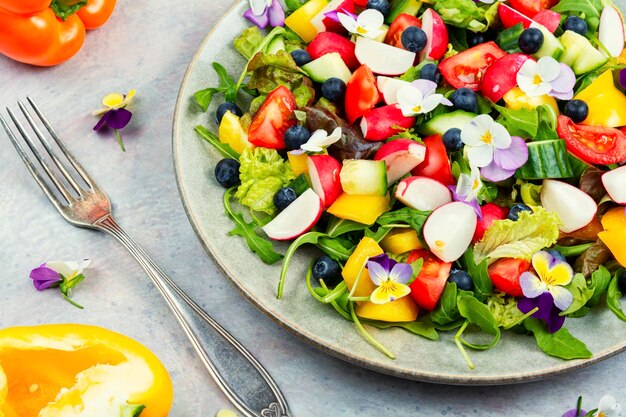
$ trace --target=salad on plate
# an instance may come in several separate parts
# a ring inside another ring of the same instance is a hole
[[[567,322],[585,316],[594,308],[608,308],[623,322],[626,318],[619,301],[626,288],[626,61],[623,17],[609,0],[511,0],[504,2],[461,0],[418,1],[414,0],[252,0],[244,16],[250,24],[232,43],[244,59],[240,73],[231,75],[219,62],[212,63],[220,84],[196,92],[195,101],[206,112],[213,101],[220,103],[212,114],[219,126],[217,133],[198,125],[195,131],[223,156],[214,169],[215,180],[225,189],[223,205],[235,226],[229,235],[244,238],[251,252],[267,265],[282,262],[276,297],[283,298],[285,279],[301,279],[313,298],[353,323],[362,336],[391,359],[395,355],[368,332],[368,325],[383,329],[397,327],[435,341],[441,332],[454,332],[453,340],[471,370],[474,366],[468,351],[489,349],[498,343],[503,331],[533,335],[539,348],[548,355],[568,360],[592,357],[585,343],[566,329]],[[304,277],[286,277],[293,254],[305,244],[320,249]],[[277,251],[274,240],[290,243],[284,255]]]

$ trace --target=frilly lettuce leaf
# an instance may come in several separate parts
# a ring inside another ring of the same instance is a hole
[[[518,221],[506,220],[500,220],[494,221],[480,241],[474,246],[474,260],[478,264],[487,258],[490,264],[500,258],[513,258],[530,260],[534,253],[555,244],[559,236],[559,227],[560,219],[556,213],[547,211],[541,207],[535,207],[533,212],[521,212]]]
[[[247,28],[235,39],[234,44],[235,49],[245,58],[248,60],[252,58],[263,41],[265,37],[261,32],[257,26],[252,26]]]
[[[273,203],[273,196],[280,188],[285,186],[295,177],[289,164],[280,156],[276,150],[264,148],[255,148],[254,150],[246,149],[240,157],[240,176],[241,184],[238,188],[235,196],[241,204],[246,206],[254,211],[261,212],[272,215],[276,212],[276,208]]]
[[[499,327],[509,328],[517,324],[524,315],[517,307],[517,301],[515,298],[500,292],[496,292],[486,300],[486,304],[493,315]]]
[[[474,32],[486,32],[494,22],[497,15],[497,11],[499,2],[496,2],[489,6],[483,5],[480,6],[472,0],[439,0],[434,3],[434,10],[440,15],[446,24],[457,27],[470,30]]]

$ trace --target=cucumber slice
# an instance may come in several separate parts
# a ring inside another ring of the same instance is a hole
[[[534,27],[540,30],[544,36],[544,40],[542,45],[540,49],[532,56],[536,59],[546,56],[550,56],[558,60],[564,51],[564,48],[560,41],[546,28],[542,25],[538,24],[532,24],[531,27]]]
[[[594,47],[585,37],[574,32],[568,30],[559,38],[564,48],[564,50],[559,60],[572,68],[575,74],[578,75],[591,71],[601,66],[607,62],[608,58]]]
[[[267,53],[270,54],[275,54],[282,50],[285,50],[285,44],[283,38],[280,36],[276,36],[269,44]]]
[[[319,58],[303,66],[302,68],[311,78],[314,82],[322,83],[328,79],[335,77],[340,79],[347,83],[352,74],[342,59],[339,53],[333,52],[322,56]]]
[[[451,128],[457,128],[461,129],[476,116],[476,114],[463,111],[464,110],[458,110],[451,112],[438,115],[423,124],[417,129],[419,134],[426,135],[432,135],[437,134],[442,135]]]
[[[358,160],[348,159],[343,161],[343,166],[340,175],[340,179],[343,190],[349,195],[375,195],[386,196],[388,186],[387,186],[386,163],[381,160],[377,161],[371,160]]]
[[[390,10],[385,20],[386,24],[390,24],[401,14],[408,14],[414,16],[416,16],[420,9],[423,1],[413,0],[392,0]]]
[[[560,139],[552,140],[532,142],[528,143],[528,161],[516,171],[515,177],[520,179],[531,180],[550,178],[573,178],[574,174],[571,167],[565,141]]]

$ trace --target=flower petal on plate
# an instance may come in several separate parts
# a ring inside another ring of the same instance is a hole
[[[467,156],[471,164],[481,168],[487,166],[492,162],[493,158],[493,148],[488,145],[483,145],[481,146],[467,146],[466,149]]]
[[[548,287],[548,291],[552,294],[554,301],[554,305],[562,311],[567,310],[573,301],[573,296],[571,292],[565,288],[561,286],[557,286],[553,285]]]
[[[425,114],[430,112],[433,110],[442,103],[442,100],[444,100],[444,96],[441,94],[432,94],[425,97],[422,104],[422,113]]]
[[[123,129],[130,121],[132,117],[132,112],[124,108],[121,108],[116,110],[111,110],[108,117],[107,122],[108,126],[114,129]]]
[[[500,182],[512,177],[515,173],[516,170],[507,170],[500,167],[495,162],[491,162],[491,163],[484,167],[480,170],[482,177],[492,182]]]
[[[549,252],[545,251],[539,251],[534,254],[531,261],[533,267],[539,278],[543,281],[549,276],[549,270],[552,264],[553,256]]]
[[[284,10],[278,0],[273,0],[272,5],[268,8],[269,22],[270,26],[275,27],[283,26],[285,21],[285,14]]]
[[[380,285],[388,279],[388,270],[383,267],[382,265],[375,261],[369,260],[366,264],[370,277],[373,283],[378,286]]]
[[[563,286],[567,285],[572,281],[574,274],[572,267],[566,262],[560,262],[549,270],[549,275],[546,280],[549,285],[554,285]]]
[[[548,94],[550,96],[560,100],[568,100],[572,99],[573,95],[573,89],[568,92],[562,93],[555,90],[551,90]]]
[[[558,92],[565,93],[572,91],[575,85],[576,81],[576,77],[572,69],[568,65],[561,63],[560,66],[560,71],[558,77],[551,82],[552,89]]]
[[[461,131],[461,137],[463,144],[471,146],[483,146],[485,144],[482,138],[494,122],[490,115],[483,114],[474,118],[469,122],[465,124]]]
[[[391,270],[389,273],[389,279],[397,283],[404,284],[412,278],[413,273],[412,268],[409,264],[405,263],[397,263]]]
[[[389,280],[389,281],[384,282],[373,291],[370,297],[370,301],[375,304],[385,304],[394,301],[407,295],[411,292],[410,288],[406,285]]]
[[[249,9],[242,15],[255,25],[261,29],[265,29],[269,23],[269,14],[266,9],[262,14],[258,15],[255,14],[252,9]]]
[[[437,87],[436,83],[430,80],[423,79],[419,79],[410,83],[413,87],[417,88],[422,94],[425,98],[427,96],[435,93]]]
[[[267,7],[267,0],[249,0],[250,8],[254,14],[254,15],[258,16],[262,15],[265,11]]]
[[[337,16],[340,22],[348,32],[353,33],[355,33],[358,26],[357,20],[354,18],[352,14],[346,14],[341,12],[337,14]]]
[[[560,63],[555,59],[549,56],[546,56],[539,59],[538,64],[538,74],[544,82],[550,83],[558,77],[560,73],[561,69]]]
[[[467,174],[461,173],[459,177],[457,185],[455,189],[455,193],[456,193],[460,200],[458,201],[464,201],[467,196],[469,196],[472,191],[472,181],[471,177]]]
[[[496,148],[501,149],[505,149],[510,147],[511,143],[511,136],[507,129],[502,125],[500,123],[494,122],[489,129],[492,139],[491,144]]]
[[[520,310],[522,313],[526,314],[533,310],[533,309],[537,307],[538,299],[539,298],[531,298],[523,297],[518,300],[517,306],[519,311]]]
[[[530,298],[535,298],[539,296],[545,292],[547,288],[545,283],[532,273],[527,271],[521,274],[519,280],[520,285],[523,293],[525,297]]]
[[[527,162],[528,158],[528,147],[525,141],[520,137],[514,135],[511,139],[511,145],[506,149],[494,149],[494,162],[500,167],[506,170],[516,170]]]

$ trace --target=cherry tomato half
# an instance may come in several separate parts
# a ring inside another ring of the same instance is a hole
[[[365,65],[361,65],[353,74],[348,82],[345,97],[345,111],[347,119],[350,123],[354,123],[358,118],[362,116],[374,107],[380,100],[380,95],[377,86],[376,78],[370,69]]]
[[[292,118],[293,112],[296,108],[296,102],[292,93],[284,86],[280,86],[269,94],[254,117],[249,129],[248,136],[248,141],[254,145],[274,149],[285,149],[284,134],[287,129],[295,124],[296,120]]]
[[[488,271],[489,276],[494,286],[499,290],[509,295],[517,297],[524,296],[519,281],[519,279],[522,273],[528,271],[530,268],[530,262],[520,259],[504,258],[496,261],[496,262],[489,266]]]
[[[410,295],[419,306],[430,311],[435,308],[443,291],[450,273],[452,263],[447,263],[442,261],[426,249],[413,250],[409,255],[407,262],[412,263],[421,258],[425,261],[419,274],[416,278],[410,285],[411,291]]]
[[[426,151],[425,160],[412,170],[411,174],[415,176],[425,176],[436,180],[446,185],[454,185],[455,181],[452,174],[450,161],[447,154],[446,149],[441,136],[437,135],[426,137],[423,141],[426,147]]]
[[[607,165],[626,161],[626,134],[618,129],[608,127],[579,125],[575,124],[569,117],[561,115],[558,119],[557,132],[560,138],[566,141],[567,148],[571,153],[585,161],[590,163]]]
[[[506,52],[499,48],[495,42],[491,41],[486,43],[480,44],[458,54],[444,60],[439,64],[439,68],[445,80],[455,88],[461,88],[465,87],[477,91],[480,89],[483,77],[486,70],[493,62],[506,55]]]

